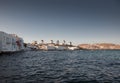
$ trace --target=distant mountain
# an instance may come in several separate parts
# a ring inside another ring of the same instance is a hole
[[[99,43],[95,44],[80,44],[79,47],[83,49],[120,49],[120,45],[118,44],[106,43]]]

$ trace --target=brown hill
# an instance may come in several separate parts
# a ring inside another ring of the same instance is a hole
[[[85,49],[120,49],[120,45],[116,44],[108,43],[99,43],[95,44],[80,44],[79,47]]]

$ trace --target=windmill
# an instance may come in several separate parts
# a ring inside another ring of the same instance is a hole
[[[57,39],[56,44],[59,45],[59,40],[58,41]]]
[[[70,46],[72,46],[72,42],[70,42]]]
[[[51,40],[51,44],[53,44],[53,40]]]
[[[66,43],[65,39],[64,41],[63,39],[63,45],[67,44]]]
[[[44,44],[44,40],[41,40],[42,44]]]

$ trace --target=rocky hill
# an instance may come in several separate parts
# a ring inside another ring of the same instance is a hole
[[[83,49],[120,49],[120,45],[118,44],[106,43],[99,43],[95,44],[80,44],[79,47]]]

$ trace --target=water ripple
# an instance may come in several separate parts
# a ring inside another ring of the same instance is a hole
[[[30,51],[17,53],[9,54],[4,54],[0,56],[0,83],[120,83],[120,51],[111,51],[107,50],[102,51],[98,50],[100,51]]]

